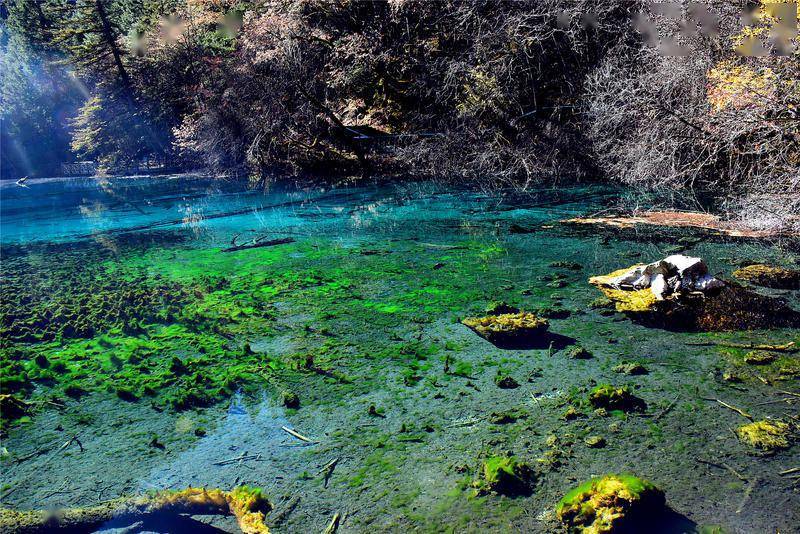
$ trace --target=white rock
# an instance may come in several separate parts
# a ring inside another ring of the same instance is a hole
[[[659,261],[645,265],[639,265],[612,279],[608,285],[613,288],[625,290],[650,288],[657,299],[662,300],[673,293],[697,291],[703,292],[724,286],[724,282],[710,275],[706,264],[701,258],[678,255],[671,255]]]

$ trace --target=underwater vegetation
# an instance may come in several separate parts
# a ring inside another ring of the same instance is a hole
[[[160,522],[171,515],[183,515],[221,514],[234,516],[243,534],[268,534],[270,529],[264,524],[265,515],[272,507],[260,488],[241,486],[230,491],[208,488],[189,488],[177,491],[165,490],[142,496],[117,498],[95,507],[59,510],[55,515],[50,511],[34,511],[18,512],[6,509],[0,510],[0,530],[10,533],[89,532],[114,522],[125,524],[154,519]]]
[[[413,313],[416,321],[431,321],[443,312],[461,309],[482,298],[480,287],[465,289],[451,271],[430,270],[431,285],[409,290],[387,303],[369,296],[370,288],[381,279],[415,275],[416,269],[392,257],[355,254],[331,245],[306,243],[223,254],[213,249],[121,247],[112,255],[102,247],[87,247],[79,253],[49,251],[51,255],[65,254],[64,261],[41,263],[44,250],[13,254],[3,265],[17,277],[0,288],[3,303],[0,327],[0,376],[9,409],[3,411],[3,421],[15,420],[31,411],[17,402],[27,398],[74,399],[103,390],[129,402],[145,401],[159,407],[180,410],[211,405],[239,391],[253,392],[272,387],[287,407],[298,408],[300,397],[286,388],[284,378],[303,372],[334,376],[346,383],[347,377],[322,368],[312,354],[303,354],[301,346],[293,353],[279,355],[255,351],[246,339],[263,339],[280,330],[278,306],[290,301],[297,315],[307,312],[323,321],[345,314],[361,313],[365,323],[391,325],[399,314]],[[473,277],[485,272],[488,257],[498,252],[468,242],[451,261],[473,266]],[[502,328],[521,327],[527,332],[546,328],[547,321],[529,314],[501,320]],[[308,337],[321,339],[333,358],[339,349],[333,338],[314,328],[313,319],[305,326]],[[377,357],[405,361],[410,358],[400,348],[380,351]],[[308,258],[335,262],[323,271],[308,268]],[[408,367],[411,373],[425,366],[426,354],[420,353]],[[26,280],[35,281],[28,290]]]
[[[601,384],[592,389],[589,394],[588,399],[591,405],[596,408],[603,408],[609,410],[636,411],[644,410],[646,406],[644,401],[634,395],[628,386],[616,387],[609,384]]]
[[[631,531],[645,532],[658,524],[658,516],[665,504],[665,497],[663,492],[651,483],[629,474],[611,474],[584,482],[566,494],[557,505],[556,512],[558,519],[567,526],[570,531],[585,534],[606,534],[633,527],[638,521],[642,521],[640,527]]]
[[[736,433],[742,442],[755,448],[770,452],[788,448],[790,444],[790,440],[792,432],[789,424],[781,421],[772,421],[762,420],[743,425],[736,429]]]
[[[652,501],[654,518],[665,492],[676,514],[752,532],[762,524],[788,531],[796,513],[773,514],[765,504],[774,493],[791,505],[797,452],[794,409],[798,359],[794,330],[683,332],[648,327],[585,281],[586,274],[645,259],[648,248],[598,235],[576,238],[569,230],[526,221],[527,233],[516,233],[503,221],[446,220],[446,232],[420,235],[415,217],[412,232],[397,232],[394,218],[373,232],[306,235],[308,228],[298,227],[295,241],[223,252],[232,241],[227,229],[211,241],[153,240],[146,245],[123,236],[78,248],[33,245],[2,251],[4,262],[20,279],[0,288],[4,313],[16,318],[0,324],[0,409],[3,415],[3,505],[32,511],[62,506],[67,516],[118,500],[153,497],[142,488],[207,488],[205,493],[183,494],[217,515],[232,515],[232,505],[212,488],[267,485],[271,502],[253,499],[255,533],[262,523],[279,532],[339,531],[608,531],[636,523],[637,511],[657,492],[630,475],[600,476],[557,505],[567,490],[588,477],[634,469],[664,491]],[[745,261],[726,244],[687,240],[647,245],[662,252],[673,246],[698,247],[717,273],[729,273]],[[771,298],[778,295],[796,307],[795,294],[763,290]],[[109,462],[108,475],[95,475],[93,461]],[[52,324],[48,319],[53,302],[65,313]],[[739,429],[752,421],[769,423],[770,428]],[[231,528],[232,519],[211,520]]]
[[[482,464],[482,478],[476,481],[474,485],[478,493],[493,492],[506,495],[518,495],[529,492],[534,478],[533,472],[527,464],[512,457],[503,456],[489,457]]]
[[[744,267],[733,272],[733,276],[740,280],[760,286],[777,289],[800,289],[800,271],[771,266],[760,264],[755,264]]]

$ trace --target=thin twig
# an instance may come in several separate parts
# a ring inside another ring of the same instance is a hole
[[[718,464],[713,462],[698,458],[695,458],[697,462],[722,469],[726,469],[733,474],[739,479],[747,483],[748,479],[742,475],[737,471],[727,464],[723,463]]]
[[[339,512],[336,512],[325,530],[323,534],[333,534],[337,531],[339,523],[340,517]]]
[[[716,402],[722,406],[731,410],[746,418],[752,422],[754,418],[750,415],[742,410],[723,401],[719,399],[713,398],[708,398],[704,397],[703,400],[712,401]]]
[[[674,407],[677,402],[679,398],[679,395],[676,395],[674,400],[663,410],[653,418],[654,422],[658,420],[667,413]]]
[[[320,443],[317,441],[312,440],[285,426],[282,426],[281,429],[290,435],[302,441],[313,444]]]
[[[261,460],[261,454],[254,454],[248,455],[246,452],[241,455],[237,457],[223,460],[215,462],[214,461],[212,465],[220,466],[244,461],[249,460]]]
[[[752,493],[758,480],[756,479],[751,482],[747,487],[745,494],[739,506],[736,511],[737,514],[741,513],[743,509],[750,499]]]

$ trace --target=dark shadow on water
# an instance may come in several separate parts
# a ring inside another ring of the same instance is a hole
[[[667,508],[662,512],[652,512],[647,515],[643,515],[630,523],[623,526],[618,530],[619,534],[692,534],[698,532],[698,524],[674,510]]]
[[[175,534],[180,533],[205,534],[217,534],[226,533],[227,531],[205,523],[184,515],[176,515],[154,514],[141,521],[134,523],[119,521],[113,521],[104,525],[101,532],[112,529],[125,529],[126,534],[130,534],[142,532],[153,533]]]
[[[662,301],[658,310],[642,312],[626,312],[625,314],[633,323],[650,328],[656,328],[674,332],[703,332],[785,328],[800,328],[800,313],[790,307],[785,299],[761,294],[733,283],[728,282],[726,287],[709,298],[686,296],[681,304]]]
[[[501,349],[526,350],[538,350],[547,349],[551,347],[554,352],[561,350],[568,346],[575,344],[577,340],[574,338],[555,333],[548,332],[544,334],[539,334],[533,337],[510,340],[502,340],[493,341],[492,344]]]

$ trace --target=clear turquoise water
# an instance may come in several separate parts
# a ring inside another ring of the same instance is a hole
[[[737,441],[731,430],[747,421],[713,401],[716,397],[762,418],[791,418],[798,406],[780,390],[797,392],[797,379],[773,380],[778,367],[754,368],[741,363],[745,351],[687,344],[708,341],[778,343],[799,338],[796,329],[722,333],[678,333],[637,325],[624,316],[589,307],[600,294],[585,282],[588,277],[680,251],[705,258],[714,272],[727,279],[736,267],[752,260],[797,267],[798,257],[792,243],[728,239],[645,227],[623,232],[559,224],[561,220],[609,209],[625,191],[605,187],[547,188],[522,195],[454,190],[426,183],[397,186],[249,190],[241,184],[205,178],[163,177],[28,181],[28,187],[0,185],[0,242],[3,248],[4,296],[14,290],[15,305],[32,302],[43,309],[81,299],[80,291],[103,291],[93,305],[119,298],[112,284],[133,279],[144,285],[163,279],[183,285],[190,295],[167,320],[148,316],[140,330],[124,333],[99,318],[95,337],[34,342],[12,339],[4,322],[2,363],[26,371],[29,383],[16,394],[36,403],[33,412],[5,430],[2,504],[10,507],[89,506],[106,499],[156,488],[262,486],[285,518],[266,517],[275,532],[323,531],[334,512],[346,513],[345,531],[554,531],[554,504],[576,482],[608,472],[631,471],[663,487],[674,516],[658,519],[665,532],[681,532],[718,524],[732,532],[793,532],[800,523],[798,492],[778,472],[800,464],[798,446],[764,458]],[[592,360],[570,360],[564,351],[500,349],[477,337],[457,321],[479,313],[493,300],[552,313],[551,331],[593,352]],[[127,399],[115,394],[119,383],[147,384],[142,368],[156,376],[175,355],[208,375],[253,373],[201,405],[175,408],[166,398],[180,382],[165,380],[155,392]],[[473,495],[483,458],[510,453],[536,467],[537,477],[528,496]],[[600,416],[585,405],[587,391],[597,383],[628,384],[649,405],[645,415]],[[125,354],[127,343],[157,343],[159,348],[138,361],[114,363],[112,356]],[[258,238],[294,238],[294,243],[226,253],[220,249]],[[187,326],[186,311],[201,308],[203,322],[164,342],[167,329]],[[67,364],[67,373],[55,375],[36,368],[35,353]],[[641,361],[651,372],[636,378],[612,370],[623,361]],[[75,379],[89,390],[79,399],[65,395],[62,381]],[[321,443],[306,446],[287,436],[281,426],[298,429]],[[299,409],[282,407],[280,394],[287,389],[300,395]],[[512,375],[521,387],[501,390],[494,381],[497,375]],[[795,292],[763,291],[800,309]],[[327,484],[319,470],[335,457],[340,459]],[[722,373],[734,369],[744,376],[740,384],[723,382]],[[597,434],[607,441],[605,448],[589,449],[584,440]],[[206,518],[215,528],[236,529],[230,519]],[[746,481],[697,459],[730,465]],[[183,522],[157,531],[190,531],[201,526]],[[58,447],[77,435],[85,450]],[[577,271],[552,266],[561,260],[581,264]],[[514,422],[497,423],[500,412],[516,412]],[[562,414],[574,405],[582,416],[568,421]],[[219,461],[244,455],[255,459],[216,465]],[[296,363],[310,355],[315,363],[309,368]]]

